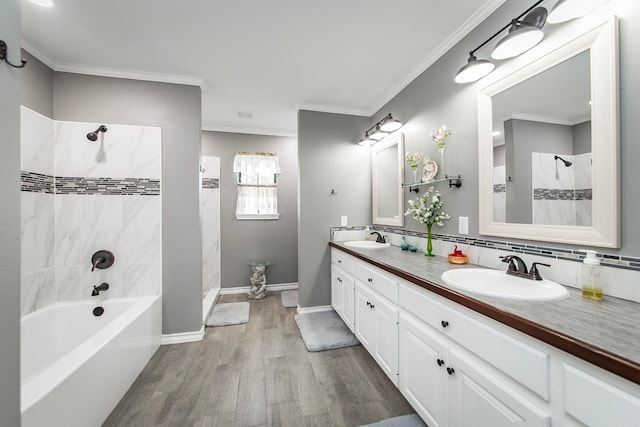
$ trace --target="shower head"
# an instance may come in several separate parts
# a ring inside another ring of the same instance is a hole
[[[570,161],[565,160],[559,156],[555,155],[554,158],[554,160],[561,160],[564,164],[566,167],[570,167],[572,164],[572,162]]]
[[[87,135],[87,139],[88,139],[91,141],[97,141],[98,137],[98,134],[101,132],[105,132],[108,130],[106,126],[104,125],[100,125],[96,131],[88,133]]]

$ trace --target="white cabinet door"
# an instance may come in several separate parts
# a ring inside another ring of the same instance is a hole
[[[448,376],[446,372],[447,356],[446,341],[428,326],[407,313],[401,313],[399,320],[399,389],[411,405],[430,427],[448,426]],[[471,425],[481,425],[476,423]]]
[[[355,290],[355,332],[356,336],[369,352],[373,354],[374,348],[373,344],[375,339],[375,314],[372,302],[373,298],[369,290],[363,285],[360,282],[356,281]]]
[[[372,302],[374,306],[375,320],[375,336],[373,356],[383,370],[396,386],[398,385],[398,308],[381,297],[376,296]]]
[[[355,306],[354,308],[355,300],[355,281],[350,275],[345,274],[341,276],[340,286],[341,284],[342,318],[353,333],[355,329]]]
[[[342,311],[342,292],[341,279],[340,274],[338,268],[332,266],[331,271],[331,304],[335,311],[340,315]]]
[[[450,425],[462,427],[477,425],[497,427],[523,426],[530,427],[546,427],[551,426],[551,416],[527,399],[486,369],[484,363],[479,361],[476,357],[465,355],[454,346],[449,349],[449,359],[447,363],[447,376],[449,376]]]

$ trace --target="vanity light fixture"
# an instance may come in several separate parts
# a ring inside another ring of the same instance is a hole
[[[54,5],[52,0],[30,0],[30,2],[39,6],[44,7],[53,7],[53,5]]]
[[[584,16],[585,15],[608,0],[560,0],[552,7],[547,20],[550,23],[560,23]]]
[[[509,29],[509,34],[499,41],[492,52],[491,57],[497,60],[511,58],[520,55],[535,46],[543,39],[544,33],[541,28],[545,25],[547,14],[547,10],[542,7],[538,7],[530,11],[520,22],[516,19],[513,20]]]
[[[535,8],[544,0],[538,0],[530,7],[499,30],[477,47],[470,52],[468,63],[457,72],[455,79],[456,83],[468,83],[476,81],[492,72],[496,66],[488,60],[476,58],[475,53],[499,35],[509,27],[509,34],[500,41],[496,46],[492,55],[493,59],[503,59],[519,55],[534,46],[542,40],[543,34],[541,28],[544,24],[546,20],[547,12],[545,8]]]
[[[383,139],[389,134],[399,129],[403,126],[403,123],[398,120],[393,118],[391,114],[388,115],[371,127],[366,131],[364,137],[357,143],[360,145],[367,146],[372,145]]]

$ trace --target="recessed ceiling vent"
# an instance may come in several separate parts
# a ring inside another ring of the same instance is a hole
[[[253,117],[253,112],[247,111],[236,111],[237,117],[243,119],[252,119]]]

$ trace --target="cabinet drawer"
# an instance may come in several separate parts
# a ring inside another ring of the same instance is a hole
[[[339,266],[345,271],[350,274],[354,274],[354,258],[347,254],[339,250],[332,248],[331,251],[331,262]]]
[[[362,283],[368,285],[380,294],[388,299],[395,304],[398,304],[398,282],[395,276],[390,275],[375,267],[367,265],[361,262],[357,261],[355,263],[355,277]]]
[[[541,397],[548,401],[550,397],[549,385],[550,377],[550,358],[549,354],[527,344],[520,339],[509,335],[498,330],[493,326],[469,316],[452,307],[443,304],[438,297],[423,289],[413,285],[402,283],[399,289],[399,305],[416,316],[494,366]],[[449,301],[450,305],[456,304]]]

